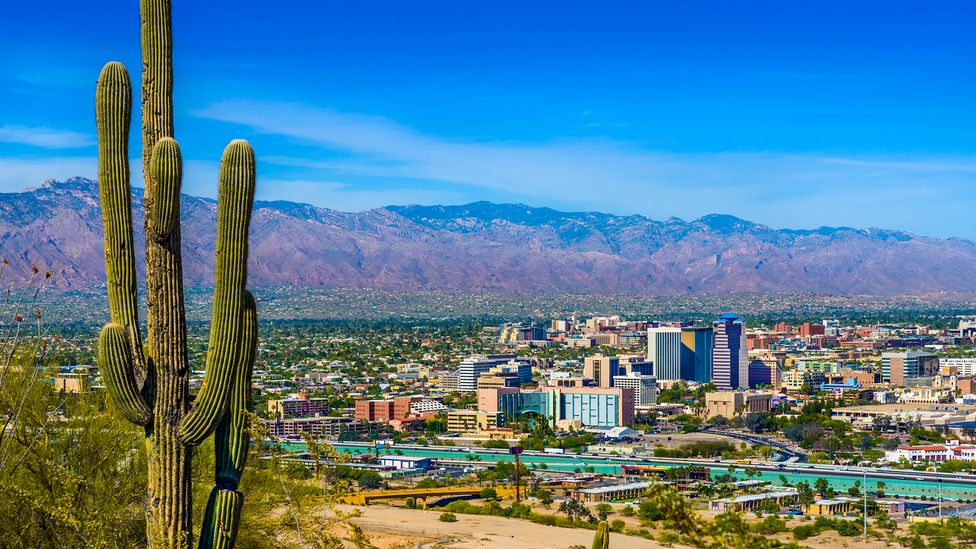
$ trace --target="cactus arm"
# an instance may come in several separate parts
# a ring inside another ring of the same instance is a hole
[[[138,332],[138,319],[134,239],[132,229],[131,196],[128,151],[128,140],[132,103],[132,90],[128,72],[122,64],[110,61],[102,70],[96,86],[96,122],[98,134],[98,180],[104,231],[104,245],[107,284],[111,322],[122,327],[132,336],[129,343],[137,360],[129,362],[128,367],[135,369],[133,378],[141,385],[147,374],[142,357],[142,347]]]
[[[232,490],[222,490],[215,487],[211,492],[206,509],[202,529],[200,534],[199,549],[230,549],[234,547],[243,504],[243,493]]]
[[[120,324],[110,323],[104,326],[98,339],[98,362],[108,393],[123,417],[134,424],[145,426],[149,424],[152,418],[152,413],[139,391],[132,366],[133,362],[129,339],[125,329]]]
[[[185,444],[196,445],[212,433],[227,410],[237,360],[242,346],[248,250],[248,234],[255,187],[255,162],[253,150],[245,140],[234,140],[226,147],[220,166],[218,197],[216,257],[216,281],[209,343],[204,380],[193,406],[183,419],[179,428],[179,438]]]
[[[249,438],[248,416],[251,406],[251,379],[256,349],[258,328],[255,301],[250,292],[245,292],[243,336],[244,344],[238,359],[234,382],[231,390],[229,408],[217,427],[215,437],[216,466],[215,471],[215,485],[209,498],[200,537],[200,549],[217,549],[233,547],[238,530],[243,497],[237,490],[247,457]]]
[[[153,190],[155,194],[152,201],[153,205],[152,209],[148,214],[149,219],[148,228],[155,238],[159,241],[166,240],[180,222],[180,193],[182,177],[182,165],[180,148],[176,141],[168,136],[157,141],[153,149],[150,164],[151,174],[156,184]]]
[[[607,521],[603,520],[598,524],[592,545],[592,549],[608,549],[609,545],[609,529]]]
[[[249,291],[246,291],[244,304],[243,343],[237,362],[230,397],[228,412],[218,425],[215,436],[216,470],[216,482],[218,486],[237,489],[247,456],[249,439],[248,414],[251,409],[251,380],[256,351],[258,328],[255,300]]]

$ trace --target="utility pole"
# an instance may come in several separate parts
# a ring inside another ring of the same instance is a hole
[[[521,499],[520,492],[520,455],[523,451],[523,447],[519,446],[514,446],[509,448],[510,454],[514,455],[515,461],[515,497],[516,503],[520,503]]]
[[[939,515],[939,519],[940,525],[942,522],[942,479],[938,477],[938,472],[936,472],[937,481],[938,485],[938,493],[939,499],[938,503]]]

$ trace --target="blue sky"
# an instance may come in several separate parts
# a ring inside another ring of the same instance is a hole
[[[250,139],[259,158],[259,198],[301,201],[348,211],[404,203],[518,202],[557,208],[692,219],[710,213],[728,213],[775,227],[874,226],[976,240],[976,43],[971,36],[976,7],[966,2],[943,2],[923,12],[918,2],[533,2],[280,2],[174,0],[176,134],[186,156],[185,191],[214,197],[219,153],[230,138]],[[0,26],[0,192],[16,191],[54,176],[95,175],[94,82],[103,63],[113,59],[139,70],[137,0],[108,0],[91,3],[52,0],[6,4]],[[138,132],[133,132],[133,157],[138,154]]]

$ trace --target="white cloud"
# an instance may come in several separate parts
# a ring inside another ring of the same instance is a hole
[[[18,125],[2,125],[0,129],[0,142],[23,144],[42,148],[55,149],[80,148],[93,145],[95,141],[90,135],[78,132],[41,127],[30,127]]]
[[[911,158],[888,156],[812,154],[765,152],[676,153],[646,150],[632,143],[602,139],[534,143],[461,141],[427,135],[381,117],[361,115],[291,103],[238,100],[217,103],[195,112],[200,117],[247,126],[258,132],[300,140],[326,151],[343,153],[339,160],[277,156],[262,157],[265,162],[324,171],[331,179],[341,175],[380,177],[392,181],[429,180],[461,185],[457,192],[473,200],[472,190],[540,204],[667,217],[673,215],[690,218],[714,212],[731,213],[773,226],[804,228],[826,225],[873,226],[903,229],[942,236],[960,235],[976,237],[966,220],[976,201],[968,190],[976,184],[976,158],[927,156]],[[396,202],[410,201],[411,191],[403,191]],[[327,201],[307,199],[319,205],[329,205]]]

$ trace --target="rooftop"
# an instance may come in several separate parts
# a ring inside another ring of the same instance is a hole
[[[636,482],[632,483],[620,484],[583,489],[579,491],[589,494],[595,494],[629,490],[638,490],[643,488],[647,488],[651,486],[651,482]]]

